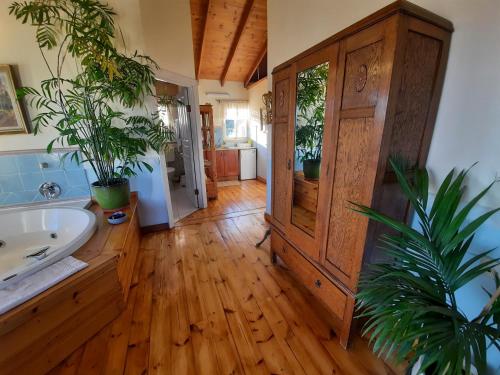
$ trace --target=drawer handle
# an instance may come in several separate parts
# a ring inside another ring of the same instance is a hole
[[[322,284],[320,280],[319,279],[315,281],[315,286],[319,288],[320,288]]]

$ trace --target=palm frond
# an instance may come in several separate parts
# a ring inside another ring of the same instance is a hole
[[[400,362],[408,359],[412,365],[422,356],[422,369],[432,370],[436,374],[462,374],[463,368],[468,375],[473,363],[481,372],[486,366],[487,339],[498,347],[499,334],[500,304],[496,298],[488,310],[471,321],[461,311],[455,296],[457,290],[476,278],[500,264],[500,259],[492,257],[493,249],[468,257],[467,253],[478,228],[500,209],[491,210],[467,223],[467,218],[472,210],[491,188],[492,183],[462,207],[463,186],[468,170],[462,171],[455,176],[454,169],[447,175],[437,192],[431,207],[428,207],[429,176],[426,170],[415,170],[411,179],[405,171],[406,164],[393,159],[390,163],[404,194],[408,199],[417,216],[422,231],[417,231],[407,224],[392,218],[368,207],[351,202],[354,206],[353,210],[396,231],[399,235],[384,235],[381,239],[381,248],[390,260],[370,265],[365,273],[361,275],[357,300],[358,315],[367,319],[362,333],[369,336],[375,352],[387,358],[393,357]]]

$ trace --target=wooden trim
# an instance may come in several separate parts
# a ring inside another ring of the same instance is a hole
[[[249,89],[257,85],[262,82],[266,79],[268,78],[267,75],[261,78],[257,81],[249,83],[246,87],[246,89]]]
[[[358,22],[326,39],[294,57],[277,66],[273,69],[273,73],[281,70],[289,66],[295,62],[325,47],[371,26],[396,14],[402,14],[411,16],[427,22],[447,31],[452,32],[454,31],[453,23],[446,19],[433,13],[406,0],[397,0],[397,1],[366,17]]]
[[[249,74],[245,80],[244,87],[247,88],[248,88],[249,82],[251,78],[260,64],[267,52],[267,40],[263,48],[259,54],[258,57],[255,62],[254,65]]]
[[[199,76],[203,53],[205,44],[205,40],[207,33],[207,28],[209,12],[211,7],[211,0],[208,0],[205,12],[205,17],[203,18],[202,25],[202,35],[200,41],[198,60],[196,61],[195,70],[195,75],[196,79],[199,79]]]
[[[364,108],[357,108],[345,109],[340,111],[340,119],[349,119],[366,118],[370,118],[374,117],[376,107],[368,107]]]
[[[266,212],[264,212],[264,218],[267,223],[271,223],[271,215]]]
[[[169,223],[161,223],[159,224],[151,225],[143,227],[141,227],[141,233],[143,234],[147,234],[151,233],[158,232],[171,229]]]
[[[220,81],[222,87],[226,81],[226,77],[238,46],[241,39],[241,36],[245,28],[250,14],[253,7],[255,3],[255,0],[247,0],[244,7],[239,23],[232,42],[229,51],[221,76]]]
[[[267,184],[267,182],[266,178],[259,176],[257,176],[256,179],[257,180],[265,184]]]

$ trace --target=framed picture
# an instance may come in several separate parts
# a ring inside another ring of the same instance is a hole
[[[14,83],[11,65],[0,65],[0,134],[13,133],[28,133],[25,120],[19,102],[16,97],[16,89]]]

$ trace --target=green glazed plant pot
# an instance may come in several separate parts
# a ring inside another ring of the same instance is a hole
[[[101,186],[98,181],[91,184],[91,188],[95,199],[99,205],[103,210],[113,210],[117,209],[122,208],[128,205],[130,201],[130,185],[128,179],[117,179],[113,181],[113,184],[106,186]]]
[[[303,160],[303,171],[305,179],[310,180],[317,180],[319,179],[320,171],[321,159],[311,159],[307,160]]]

